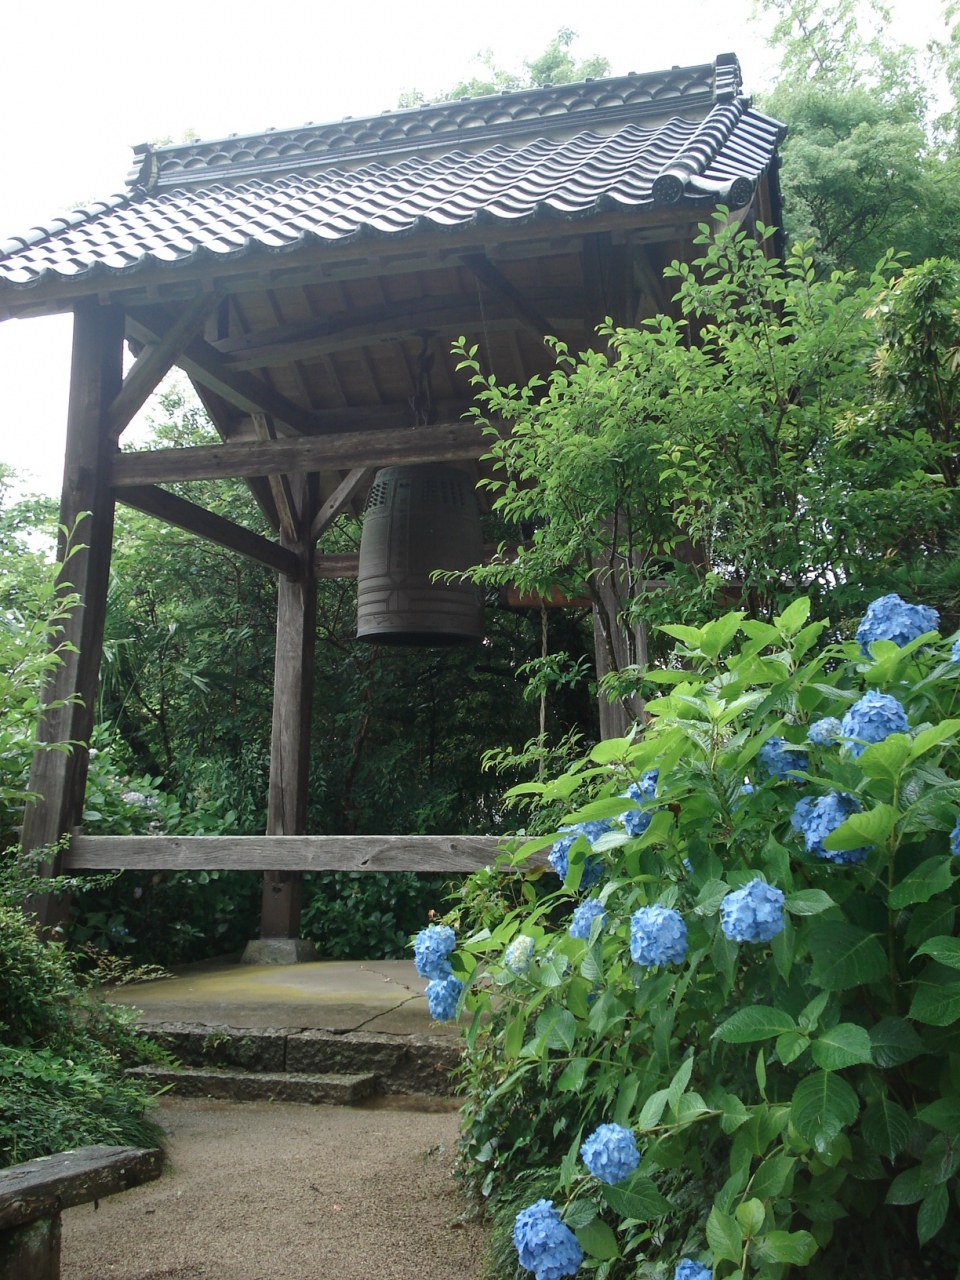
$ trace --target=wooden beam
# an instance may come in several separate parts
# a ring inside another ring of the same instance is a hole
[[[151,486],[117,489],[115,497],[126,505],[214,543],[259,564],[291,577],[297,577],[301,571],[301,562],[295,554],[283,546],[161,488]]]
[[[186,346],[200,331],[218,303],[216,294],[202,294],[187,306],[179,318],[170,325],[158,342],[146,346],[124,379],[120,390],[106,413],[106,428],[116,440],[172,367]]]
[[[80,600],[63,623],[57,637],[60,662],[50,674],[41,695],[42,712],[36,736],[42,745],[34,756],[27,790],[39,797],[25,806],[22,840],[24,852],[50,847],[81,821],[88,762],[86,745],[92,732],[104,628],[114,517],[114,499],[106,483],[107,459],[115,445],[104,425],[106,413],[118,394],[122,379],[123,314],[116,309],[101,307],[95,297],[76,305],[64,475],[59,523],[70,534],[71,547],[60,538],[58,586],[61,593],[75,592]],[[62,924],[63,906],[48,894],[32,905],[43,928]],[[45,865],[46,872],[57,874],[56,860]]]
[[[359,571],[359,553],[329,553],[315,552],[313,563],[315,577],[319,579],[357,578]]]
[[[498,837],[451,835],[425,836],[242,836],[238,837],[112,836],[74,836],[64,857],[65,871],[116,869],[163,870],[239,869],[379,871],[470,872],[492,863],[501,847]],[[537,854],[530,863],[543,861]]]
[[[554,327],[528,301],[523,295],[499,270],[484,254],[465,254],[462,259],[463,263],[484,286],[499,299],[513,308],[517,315],[533,333],[543,340],[550,335]]]
[[[291,543],[297,541],[300,523],[300,519],[288,477],[285,473],[271,474],[267,477],[270,489],[279,518],[281,534]],[[277,440],[276,431],[271,419],[267,415],[255,414],[253,420],[258,441]]]
[[[356,494],[369,484],[375,473],[375,468],[362,467],[352,469],[321,507],[311,525],[308,541],[314,544],[340,514],[350,503]]]
[[[285,426],[287,433],[308,434],[318,429],[312,411],[296,404],[250,373],[230,370],[221,354],[203,339],[194,338],[177,358],[176,363],[192,378],[211,388],[229,402],[251,414],[266,414]],[[159,340],[155,331],[157,319],[144,310],[130,313],[127,331],[142,342],[157,344]]]
[[[109,484],[119,487],[193,480],[350,470],[355,468],[476,459],[490,450],[490,438],[473,423],[445,424],[399,431],[350,432],[333,435],[120,453],[112,457]]]
[[[164,1162],[162,1150],[100,1145],[93,1145],[41,1157],[0,1170],[0,1230],[5,1231],[47,1217],[57,1215],[64,1209],[96,1201],[161,1177]]]

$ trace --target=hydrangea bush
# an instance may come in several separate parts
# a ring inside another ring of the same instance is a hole
[[[705,626],[664,628],[678,643],[676,664],[648,674],[647,727],[634,738],[601,742],[586,761],[557,778],[514,789],[541,804],[564,800],[570,810],[554,833],[519,844],[498,869],[522,879],[522,907],[494,892],[494,873],[482,872],[465,894],[450,962],[458,982],[466,1042],[463,1152],[467,1176],[501,1222],[505,1265],[537,1276],[649,1277],[654,1280],[776,1280],[805,1267],[810,1275],[954,1275],[960,1255],[957,1203],[960,1162],[960,939],[954,935],[960,896],[960,684],[956,635],[941,642],[931,610],[873,609],[853,642],[829,643],[802,599],[769,624],[732,614]]]

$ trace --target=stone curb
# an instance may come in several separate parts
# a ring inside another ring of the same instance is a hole
[[[295,1072],[252,1072],[231,1070],[186,1068],[179,1070],[150,1066],[131,1068],[126,1074],[168,1090],[177,1096],[204,1097],[242,1101],[268,1100],[298,1103],[352,1105],[363,1101],[377,1092],[377,1080],[372,1072],[353,1074],[310,1074]]]
[[[459,1045],[448,1037],[424,1035],[387,1035],[361,1031],[338,1033],[320,1029],[280,1028],[247,1028],[200,1023],[140,1021],[139,1030],[191,1068],[232,1068],[255,1073],[374,1073],[380,1092],[449,1095],[454,1092],[453,1073],[460,1060]]]

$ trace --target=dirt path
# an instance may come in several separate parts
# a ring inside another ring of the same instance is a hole
[[[63,1215],[62,1280],[186,1280],[204,1276],[221,1280],[480,1280],[485,1242],[481,1228],[460,1222],[462,1206],[449,1173],[457,1135],[456,1112],[168,1099],[161,1103],[161,1121],[169,1132],[170,1171],[159,1182],[104,1200],[96,1211],[91,1204],[70,1210]]]

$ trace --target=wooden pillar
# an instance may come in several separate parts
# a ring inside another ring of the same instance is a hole
[[[300,556],[303,571],[297,579],[280,575],[278,587],[277,630],[267,826],[267,835],[306,835],[307,794],[316,633],[316,583],[312,568],[312,544],[309,534],[313,511],[307,500],[308,487],[301,476],[291,478],[299,510],[298,529],[294,537],[282,531],[281,542]],[[302,872],[266,872],[264,878],[260,937],[264,939],[298,939],[302,898]]]
[[[114,500],[105,480],[109,456],[116,448],[116,440],[106,425],[106,414],[121,386],[124,315],[119,309],[100,306],[96,299],[84,300],[75,307],[65,465],[59,523],[70,533],[69,548],[62,532],[57,555],[62,564],[59,580],[63,592],[76,592],[80,599],[60,633],[62,662],[52,674],[43,692],[44,710],[38,728],[38,740],[45,744],[75,743],[71,750],[37,750],[33,761],[28,788],[40,797],[25,809],[22,843],[25,852],[52,846],[81,821],[102,645],[114,518]],[[51,929],[63,923],[67,904],[47,894],[30,903],[42,928]],[[57,875],[59,858],[52,858],[43,865],[43,874]]]

